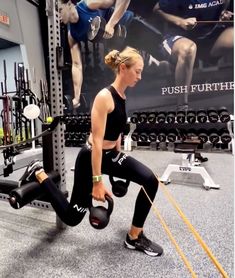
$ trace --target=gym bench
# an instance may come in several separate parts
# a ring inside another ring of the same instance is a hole
[[[181,153],[182,155],[182,164],[180,165],[173,164],[169,164],[160,179],[164,184],[168,184],[171,182],[169,178],[172,173],[174,172],[192,174],[200,174],[204,181],[203,185],[206,190],[208,190],[212,188],[214,189],[218,189],[221,187],[217,184],[215,184],[211,177],[208,173],[206,169],[195,161],[195,153],[199,144],[200,144],[200,140],[185,140],[182,142],[177,142],[177,140],[174,144],[174,152],[177,153]]]

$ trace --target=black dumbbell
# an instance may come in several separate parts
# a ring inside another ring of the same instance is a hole
[[[198,132],[198,137],[202,144],[203,142],[203,144],[206,143],[208,141],[208,137],[207,130],[205,129],[199,129]]]
[[[207,113],[205,109],[198,109],[197,114],[197,121],[200,123],[205,123],[207,120]]]
[[[139,135],[139,140],[142,142],[147,142],[148,140],[148,134],[145,132],[141,132]]]
[[[148,122],[152,124],[152,123],[155,124],[156,122],[156,112],[150,112],[148,115],[147,120]]]
[[[187,122],[190,123],[195,123],[196,121],[196,113],[194,109],[190,108],[189,108],[187,112]]]
[[[139,119],[138,120],[139,113],[138,112],[134,112],[131,117],[130,119],[131,123],[136,124],[138,123]]]
[[[168,133],[164,130],[160,130],[157,137],[159,142],[165,142],[167,137],[166,133],[167,134]]]
[[[219,118],[217,110],[213,107],[209,107],[211,108],[208,108],[207,112],[208,116],[208,120],[213,123],[219,122],[218,121]]]
[[[95,206],[91,205],[90,210],[89,221],[92,227],[93,227],[96,229],[101,229],[105,228],[108,224],[110,219],[110,216],[113,210],[113,199],[107,195],[105,195],[105,198],[108,203],[108,207],[106,210],[106,208],[102,206],[98,206],[94,207]]]
[[[85,132],[81,132],[80,134],[80,138],[79,139],[81,144],[82,142],[82,144],[86,142],[87,138],[87,133]]]
[[[140,112],[138,117],[139,123],[146,123],[147,122],[148,114],[147,112]]]
[[[226,107],[220,107],[218,110],[220,120],[222,123],[226,123],[230,121],[230,115]]]
[[[130,182],[129,180],[124,181],[122,180],[114,180],[113,176],[109,176],[109,179],[112,186],[112,191],[115,196],[120,198],[121,197],[125,196],[128,190],[128,189]]]
[[[186,112],[182,110],[178,110],[180,111],[177,111],[176,119],[178,123],[182,124],[185,123],[186,117]]]
[[[180,129],[176,128],[177,135],[180,140],[183,141],[187,139],[187,133],[185,129]]]
[[[170,142],[175,142],[177,139],[177,131],[174,129],[170,129],[168,132],[167,136],[167,140]]]
[[[154,132],[150,132],[148,136],[149,141],[152,142],[156,142],[157,140],[157,134]]]
[[[175,123],[176,113],[175,111],[168,111],[166,117],[167,124],[168,123],[170,124]]]
[[[191,128],[192,129],[189,129],[186,131],[187,135],[187,137],[193,139],[191,138],[197,137],[197,131],[195,129]]]
[[[134,131],[131,136],[131,139],[134,141],[138,142],[139,140],[139,133]]]
[[[164,111],[159,111],[157,117],[158,124],[159,123],[165,123],[166,117],[166,112]]]
[[[222,129],[220,129],[219,132],[220,137],[221,141],[223,144],[227,144],[231,142],[232,138],[228,130],[229,129],[224,128]]]
[[[211,129],[208,131],[209,137],[209,141],[214,144],[218,143],[220,139],[220,137],[217,130],[215,129]]]

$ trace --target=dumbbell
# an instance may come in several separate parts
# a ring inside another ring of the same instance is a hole
[[[168,111],[166,117],[166,119],[167,123],[171,124],[175,122],[176,112],[174,111]]]
[[[230,115],[226,107],[220,107],[218,110],[220,120],[222,123],[226,123],[230,121]]]
[[[192,129],[189,129],[186,131],[187,135],[187,137],[193,139],[191,138],[197,137],[197,131],[195,129],[191,128]]]
[[[203,129],[199,129],[198,132],[198,137],[200,140],[202,144],[203,142],[203,144],[207,142],[208,141],[208,137],[207,130]]]
[[[156,112],[151,112],[148,114],[147,121],[150,123],[156,123],[156,115],[157,117]]]
[[[148,134],[145,132],[141,132],[139,135],[139,140],[142,142],[147,142],[148,140]]]
[[[73,104],[72,99],[74,98],[70,95],[63,95],[63,99],[64,109],[66,113],[72,113],[73,111]]]
[[[101,229],[105,228],[108,224],[110,219],[110,216],[113,210],[113,199],[107,195],[105,195],[105,198],[108,203],[108,207],[106,210],[106,208],[102,206],[98,206],[94,207],[93,204],[91,205],[90,210],[89,221],[92,227],[96,229]]]
[[[131,123],[136,124],[137,124],[139,120],[138,115],[139,117],[139,113],[138,112],[134,112],[131,117],[130,119]]]
[[[189,108],[187,112],[187,116],[186,116],[188,124],[189,123],[191,123],[191,124],[196,122],[196,113],[194,109],[190,108]]]
[[[211,108],[208,108],[207,112],[208,116],[208,120],[213,123],[219,122],[218,121],[219,118],[217,110],[213,107],[209,107]]]
[[[157,137],[159,142],[165,142],[167,137],[166,133],[167,134],[168,133],[164,130],[160,130]]]
[[[185,123],[186,117],[186,112],[182,110],[178,110],[180,111],[177,111],[176,119],[178,123],[182,124]]]
[[[131,136],[131,139],[134,141],[138,142],[139,140],[139,133],[135,131],[134,131]]]
[[[209,141],[214,144],[218,143],[220,139],[218,132],[216,129],[211,129],[208,131],[209,137]]]
[[[184,129],[183,129],[179,128],[181,129],[175,128],[177,135],[178,139],[182,141],[183,141],[187,138],[186,134],[186,130]]]
[[[89,41],[94,42],[99,42],[104,38],[105,32],[106,21],[103,17],[97,16],[93,18],[90,24],[90,25],[87,36]],[[127,34],[127,32],[126,27],[123,25],[117,24],[114,29],[114,33],[113,37],[125,38]]]
[[[125,196],[128,190],[128,189],[130,182],[129,180],[124,181],[122,180],[114,180],[113,176],[109,176],[109,180],[112,186],[112,191],[115,196],[120,198],[121,197]]]
[[[73,128],[77,126],[79,122],[78,117],[79,116],[72,116],[71,115],[69,124],[70,128]]]
[[[86,142],[87,137],[87,133],[85,132],[80,132],[79,135],[79,139],[78,139],[80,144],[82,144]]]
[[[170,142],[175,142],[177,139],[177,131],[174,129],[170,129],[168,132],[167,136],[167,140]]]
[[[164,111],[159,111],[157,117],[158,124],[159,123],[165,123],[166,117],[166,112]]]
[[[220,129],[219,132],[220,137],[221,141],[223,144],[227,144],[231,142],[232,138],[230,134],[229,133],[228,129],[224,128],[222,129]]]
[[[207,113],[205,109],[198,109],[197,114],[197,121],[200,123],[205,123],[207,120]]]
[[[157,134],[154,132],[150,132],[148,136],[148,140],[151,142],[156,142],[157,140]]]
[[[147,112],[140,112],[138,117],[139,123],[146,123],[147,122],[148,114]]]

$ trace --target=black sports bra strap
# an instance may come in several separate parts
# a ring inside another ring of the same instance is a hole
[[[117,92],[115,88],[111,85],[106,88],[113,94],[111,95],[116,94],[117,94]]]

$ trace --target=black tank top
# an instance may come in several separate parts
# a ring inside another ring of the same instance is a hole
[[[114,104],[114,110],[110,113],[107,115],[107,119],[105,132],[104,139],[107,140],[112,141],[116,141],[121,133],[125,130],[127,119],[125,103],[125,101],[118,93],[114,87],[110,85],[110,86],[106,88],[111,92],[113,98]]]

